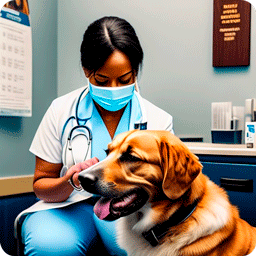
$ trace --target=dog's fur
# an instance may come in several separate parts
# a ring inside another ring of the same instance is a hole
[[[120,135],[108,146],[109,153],[106,159],[83,173],[83,175],[97,176],[96,183],[101,183],[96,192],[103,196],[119,196],[137,188],[142,188],[150,195],[147,203],[139,210],[118,220],[118,244],[127,251],[129,256],[162,256],[242,256],[247,255],[253,251],[256,245],[256,229],[240,218],[238,209],[230,203],[226,192],[202,173],[202,166],[195,155],[191,153],[187,147],[177,137],[166,131],[131,131]],[[167,220],[183,205],[191,205],[197,199],[198,205],[190,217],[183,222],[171,228],[157,246],[153,247],[143,238],[142,233],[149,230],[154,226]]]

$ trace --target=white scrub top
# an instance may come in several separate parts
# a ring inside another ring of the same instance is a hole
[[[30,152],[44,160],[53,163],[62,163],[62,151],[69,133],[76,123],[75,119],[70,121],[66,127],[63,134],[63,128],[70,117],[75,115],[77,104],[77,100],[86,87],[83,87],[54,100],[48,109],[41,122],[35,135],[30,148]],[[147,121],[147,130],[168,130],[173,133],[173,121],[172,116],[143,98],[137,93],[136,93],[128,105],[118,126],[115,136],[120,133],[129,130],[134,129],[134,124],[142,119]],[[85,120],[86,124],[92,131],[92,157],[97,156],[101,161],[104,156],[103,150],[107,148],[107,145],[111,140],[106,128],[89,94],[87,94],[81,101],[78,106],[78,117],[82,120]],[[101,146],[102,149],[100,154],[96,153],[100,141],[102,141]],[[144,111],[144,117],[142,114]]]

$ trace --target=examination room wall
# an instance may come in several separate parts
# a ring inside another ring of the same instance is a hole
[[[197,0],[193,1],[189,0],[176,1],[158,0],[110,0],[106,1],[98,0],[91,1],[79,0],[58,0],[58,95],[62,95],[72,90],[85,85],[87,81],[84,77],[80,64],[79,50],[84,30],[92,21],[106,15],[115,15],[125,18],[134,26],[141,41],[145,56],[142,75],[139,80],[142,96],[172,114],[174,118],[174,127],[177,135],[199,136],[203,137],[205,142],[210,142],[211,116],[211,102],[222,101],[232,101],[235,106],[243,106],[246,98],[256,97],[256,19],[254,6],[252,9],[251,40],[251,63],[250,67],[230,68],[220,68],[216,69],[212,67],[212,39],[213,17],[213,1]]]
[[[31,14],[33,61],[33,94],[32,117],[25,118],[19,117],[0,117],[0,178],[5,177],[14,176],[29,175],[34,173],[34,156],[29,151],[29,147],[38,126],[46,110],[51,102],[57,95],[57,15],[57,1],[47,0],[30,0],[29,5]]]
[[[84,31],[91,22],[100,17],[107,15],[116,15],[127,19],[135,28],[143,46],[145,57],[143,71],[139,81],[142,95],[149,100],[173,115],[176,135],[198,135],[204,137],[205,141],[210,141],[210,130],[211,102],[218,101],[232,101],[234,105],[243,105],[246,98],[256,97],[256,25],[255,7],[252,8],[251,41],[251,66],[244,68],[227,68],[213,69],[212,64],[212,35],[213,1],[198,0],[194,1],[186,0],[179,1],[153,0],[110,0],[106,1],[98,0],[91,1],[85,0],[29,0],[31,19],[33,47],[33,114],[31,118],[11,117],[0,117],[0,177],[16,176],[33,174],[34,168],[34,157],[29,151],[29,147],[38,126],[45,112],[53,99],[86,84],[86,80],[80,66],[79,49]]]

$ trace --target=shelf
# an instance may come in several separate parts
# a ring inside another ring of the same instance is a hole
[[[246,148],[246,144],[221,144],[203,143],[199,143],[185,142],[186,146],[195,154],[200,155],[200,154],[205,155],[216,155],[237,156],[255,156],[256,158],[256,148]]]

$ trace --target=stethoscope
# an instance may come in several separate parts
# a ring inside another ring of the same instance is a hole
[[[75,115],[72,116],[68,118],[68,119],[65,123],[62,130],[61,141],[62,141],[64,134],[65,130],[66,130],[69,123],[73,121],[77,122],[76,123],[71,129],[67,137],[66,143],[63,150],[63,165],[69,167],[81,161],[84,161],[90,157],[89,153],[90,153],[91,146],[92,140],[92,132],[90,128],[86,125],[88,119],[82,119],[78,117],[78,110],[83,94],[85,98],[88,93],[89,90],[87,86],[79,96],[76,104],[75,111]],[[76,159],[73,148],[73,141],[79,137],[83,136],[86,140],[86,143],[83,143],[83,146],[85,146],[84,157],[81,159],[76,160]],[[70,161],[70,156],[68,160],[68,155],[72,156],[72,161]],[[83,124],[80,123],[83,122]]]
[[[69,132],[64,146],[62,155],[63,165],[60,176],[64,176],[67,170],[73,165],[91,158],[92,133],[91,129],[86,125],[87,122],[90,118],[87,119],[79,118],[78,113],[79,105],[82,99],[85,98],[89,91],[87,86],[80,94],[77,100],[75,107],[75,114],[68,118],[64,125],[62,130],[61,141],[63,140],[64,134],[69,124],[73,121],[75,123]],[[138,98],[142,116],[140,121],[134,124],[134,129],[147,130],[147,123],[145,111],[141,96],[137,92],[137,98]],[[76,156],[80,154],[79,158]],[[77,150],[74,149],[77,148]]]

